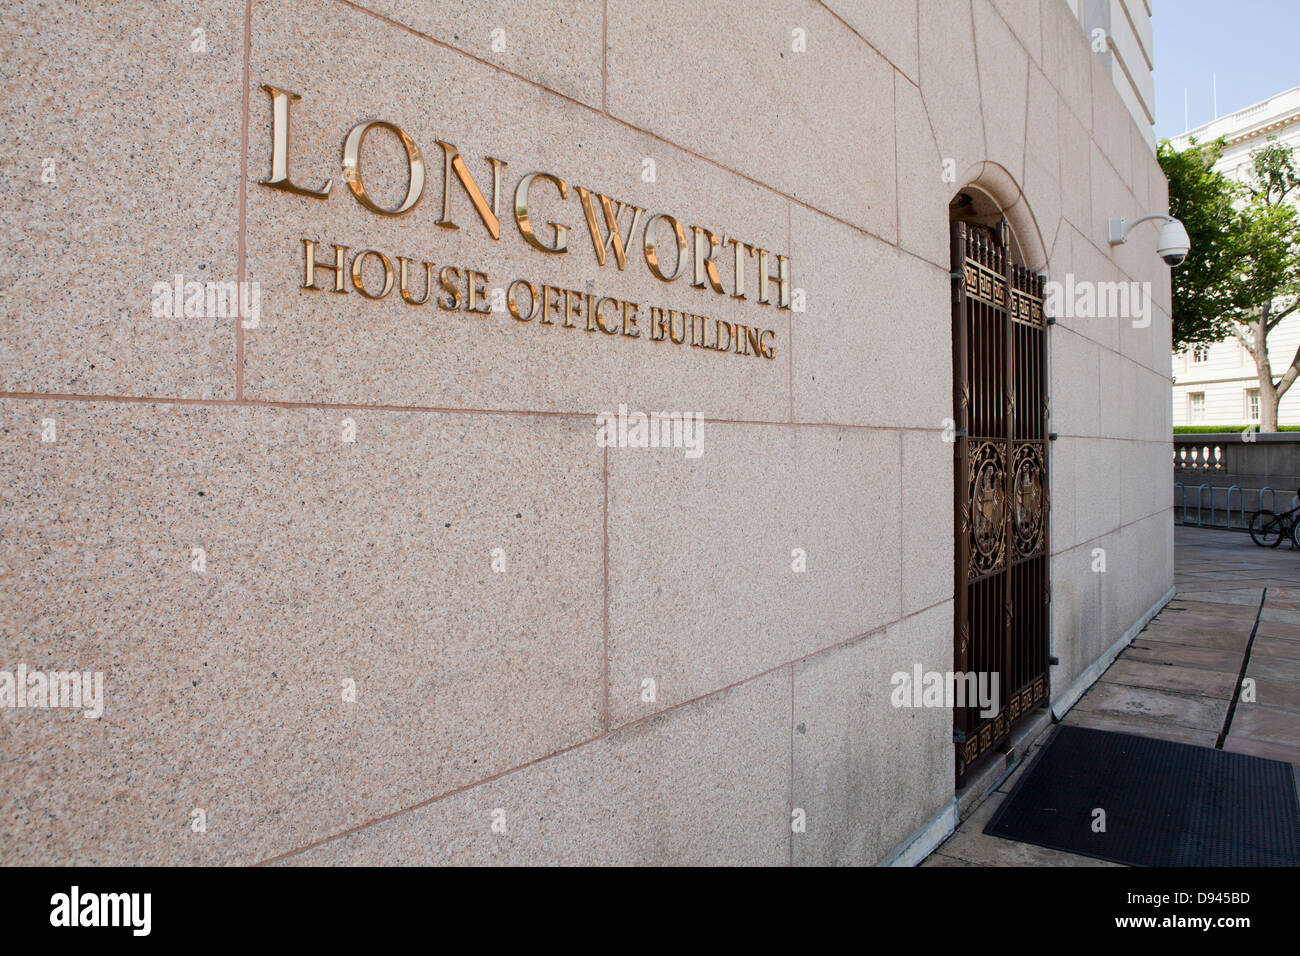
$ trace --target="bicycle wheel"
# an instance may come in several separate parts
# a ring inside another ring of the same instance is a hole
[[[1285,534],[1283,524],[1274,512],[1265,509],[1257,512],[1252,518],[1249,530],[1251,537],[1255,544],[1261,547],[1275,548],[1279,546]]]

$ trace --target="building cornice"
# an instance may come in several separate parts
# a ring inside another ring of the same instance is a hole
[[[1239,144],[1286,128],[1300,121],[1300,87],[1293,87],[1228,115],[1222,116],[1171,138],[1171,142],[1179,149],[1185,148],[1194,137],[1200,143],[1223,136],[1229,145]],[[1252,117],[1260,118],[1252,123]]]
[[[1300,108],[1289,114],[1236,135],[1226,137],[1227,145],[1234,145],[1264,136],[1300,122]]]

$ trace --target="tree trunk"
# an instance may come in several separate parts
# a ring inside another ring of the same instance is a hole
[[[1261,433],[1273,433],[1278,431],[1278,418],[1279,398],[1276,390],[1268,376],[1260,374],[1260,418],[1259,429]]]
[[[1259,432],[1264,433],[1274,433],[1278,431],[1278,411],[1280,399],[1273,380],[1267,348],[1266,313],[1258,319],[1253,330],[1253,355],[1257,369],[1260,397],[1260,415]]]

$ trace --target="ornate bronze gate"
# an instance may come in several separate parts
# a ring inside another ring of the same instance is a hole
[[[975,700],[954,709],[957,785],[962,786],[967,768],[982,754],[1008,739],[1016,718],[1048,702],[1048,606],[1050,599],[1048,551],[1048,388],[1046,376],[1046,329],[1043,307],[1044,279],[1010,261],[1006,220],[994,230],[958,222],[952,225],[954,387],[957,433],[955,465],[955,671],[989,681],[997,674],[998,697],[989,714]]]

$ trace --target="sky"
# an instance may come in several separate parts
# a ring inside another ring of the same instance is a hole
[[[1291,87],[1300,86],[1300,0],[1153,0],[1153,28],[1156,137],[1162,139],[1184,132],[1184,89],[1187,95],[1187,113],[1191,129],[1215,118],[1213,87],[1216,74],[1218,116],[1229,114]]]

